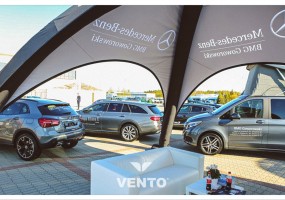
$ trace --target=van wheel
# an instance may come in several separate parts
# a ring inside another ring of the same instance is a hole
[[[139,133],[137,127],[131,124],[125,124],[121,129],[121,135],[122,139],[126,141],[131,142],[137,139],[138,139],[139,135]]]
[[[17,153],[22,160],[28,161],[33,160],[39,157],[41,153],[41,150],[36,140],[32,135],[28,133],[24,133],[24,134],[19,135],[16,140],[16,149]]]
[[[204,154],[211,155],[219,154],[222,151],[223,147],[223,142],[221,138],[217,134],[213,133],[208,133],[204,135],[203,135],[199,141],[199,145],[198,143],[200,149]]]
[[[64,141],[61,146],[66,149],[69,149],[74,147],[78,144],[78,140],[71,140],[67,141]]]

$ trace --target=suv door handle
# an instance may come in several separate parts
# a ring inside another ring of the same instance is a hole
[[[263,120],[257,120],[256,123],[259,124],[264,124],[266,122]]]
[[[125,117],[125,115],[120,115],[122,116],[118,116],[121,117]]]

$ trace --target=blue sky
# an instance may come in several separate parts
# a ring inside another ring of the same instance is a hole
[[[70,6],[44,6],[40,5],[36,6],[30,6],[26,5],[22,6],[7,6],[1,5],[0,8],[0,54],[15,54],[28,40],[48,23],[68,8]],[[1,56],[0,59],[1,62]]]

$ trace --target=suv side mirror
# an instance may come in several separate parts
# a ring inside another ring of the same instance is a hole
[[[237,113],[233,113],[232,115],[231,113],[230,119],[240,119],[242,117]]]

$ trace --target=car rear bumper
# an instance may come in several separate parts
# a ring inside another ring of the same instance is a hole
[[[140,135],[147,135],[156,134],[160,134],[161,133],[161,129],[151,132],[140,133]]]
[[[80,140],[84,138],[84,136],[85,132],[81,129],[76,131],[75,131],[67,133],[68,134],[63,134],[55,136],[45,136],[41,137],[40,142],[40,146],[43,148],[51,148],[56,146],[60,143],[64,141],[73,140]]]
[[[174,127],[180,128],[184,128],[184,124],[174,123],[173,126]]]

